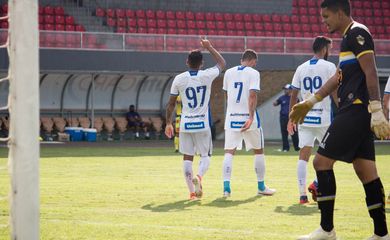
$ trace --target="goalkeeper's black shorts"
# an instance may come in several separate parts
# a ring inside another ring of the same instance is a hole
[[[375,161],[375,157],[374,136],[370,128],[370,123],[371,117],[365,105],[360,104],[350,106],[345,109],[340,110],[332,122],[324,136],[318,149],[319,154],[332,159],[350,163],[356,158],[360,158]]]

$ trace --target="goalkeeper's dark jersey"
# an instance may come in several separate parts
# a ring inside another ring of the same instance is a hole
[[[369,97],[366,82],[366,77],[359,64],[358,59],[365,54],[370,53],[374,53],[374,45],[372,37],[366,26],[356,22],[352,22],[345,30],[341,45],[339,60],[339,65],[342,71],[342,77],[341,84],[338,90],[339,106],[340,111],[354,104],[361,104],[368,105]]]

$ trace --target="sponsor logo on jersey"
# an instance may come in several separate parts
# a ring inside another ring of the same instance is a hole
[[[232,121],[231,124],[231,128],[242,128],[242,126],[246,123],[243,121],[238,121],[240,122],[236,121]]]
[[[304,123],[313,124],[321,124],[321,117],[316,117],[306,116],[304,119]]]
[[[186,130],[198,129],[202,129],[205,128],[204,122],[193,122],[191,123],[185,123],[184,127],[185,127]]]
[[[365,40],[363,36],[359,35],[356,37],[358,43],[363,46],[365,42]]]

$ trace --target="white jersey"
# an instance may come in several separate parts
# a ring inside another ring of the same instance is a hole
[[[197,132],[209,130],[210,126],[209,118],[209,105],[212,82],[218,76],[220,72],[219,68],[217,66],[203,70],[195,71],[190,70],[182,73],[176,76],[172,84],[170,94],[176,96],[180,95],[182,102],[182,111],[180,125],[180,132]]]
[[[260,73],[256,70],[250,67],[242,66],[237,66],[227,70],[224,76],[223,87],[227,94],[227,108],[225,120],[225,130],[239,131],[249,117],[249,107],[248,102],[250,90],[260,91]],[[254,119],[250,129],[260,128],[260,120],[257,111],[255,111]]]
[[[387,83],[385,87],[384,94],[390,94],[390,78],[389,76]]]
[[[296,89],[300,90],[301,99],[305,100],[316,93],[326,82],[330,78],[335,74],[336,70],[336,66],[332,63],[328,61],[321,59],[315,59],[313,58],[300,65],[297,69],[294,75],[292,82],[292,87]],[[316,103],[306,116],[302,125],[309,127],[322,127],[329,126],[331,122],[332,118],[331,102],[330,95],[318,103]]]

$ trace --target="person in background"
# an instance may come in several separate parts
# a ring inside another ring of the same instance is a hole
[[[149,132],[145,124],[140,116],[138,112],[135,111],[135,107],[134,105],[130,105],[129,108],[129,112],[127,112],[126,117],[127,117],[128,125],[129,128],[134,130],[135,134],[135,137],[138,138],[140,137],[140,132],[141,130],[144,134],[145,132],[145,138],[147,138],[147,140],[150,136]]]
[[[288,114],[289,116],[289,107],[291,95],[292,87],[290,84],[286,84],[283,88],[284,92],[284,95],[280,96],[273,104],[275,106],[281,106],[280,109],[280,126],[282,138],[282,143],[283,141],[282,149],[279,151],[288,152],[290,149],[290,145],[288,140],[288,136],[289,134],[287,130],[287,127],[289,119]],[[291,136],[293,143],[295,151],[299,151],[299,148],[298,143],[299,145],[298,133],[294,132]]]

